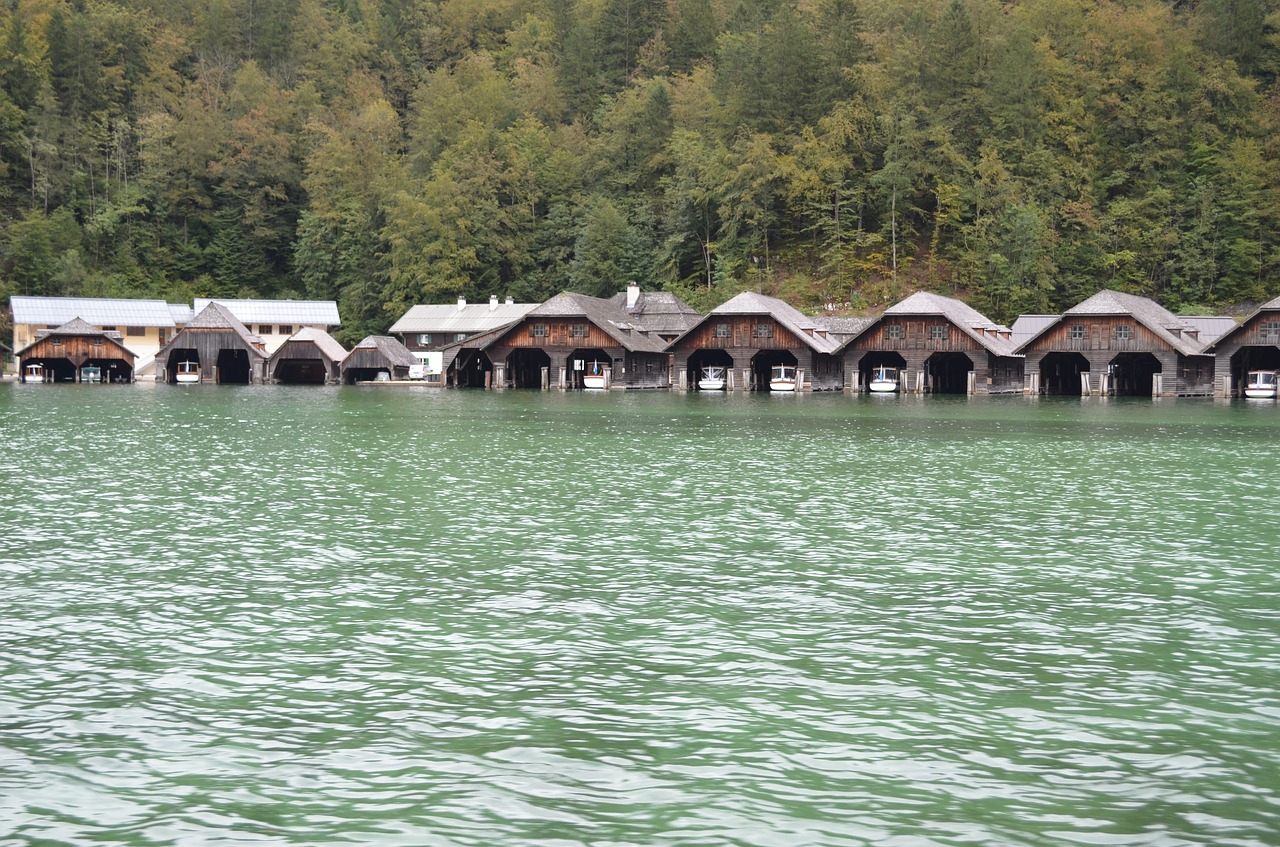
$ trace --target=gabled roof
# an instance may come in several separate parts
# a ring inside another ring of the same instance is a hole
[[[625,301],[620,305],[611,300],[570,292],[562,292],[529,312],[526,318],[578,317],[585,318],[605,332],[624,349],[634,352],[660,352],[666,350],[667,342],[656,334],[651,334],[649,328],[634,318],[625,308]]]
[[[679,336],[701,321],[702,315],[673,293],[664,291],[648,292],[641,291],[636,295],[634,304],[627,306],[631,296],[629,292],[622,292],[608,299],[612,305],[623,310],[635,321],[651,332],[671,336]]]
[[[1206,352],[1211,347],[1215,349],[1221,344],[1228,342],[1236,334],[1242,331],[1258,316],[1266,312],[1280,312],[1280,296],[1261,305],[1251,313],[1242,321],[1215,337],[1206,347]]]
[[[10,300],[15,324],[30,325],[62,325],[76,317],[96,326],[175,327],[175,322],[167,303],[163,300],[19,296],[12,296]]]
[[[328,333],[323,330],[312,327],[304,327],[287,339],[284,345],[277,349],[271,357],[273,361],[279,358],[289,342],[305,342],[314,344],[331,362],[340,362],[348,355],[348,351],[335,339]]]
[[[126,348],[123,343],[123,338],[119,332],[113,330],[105,331],[77,317],[53,329],[44,329],[37,331],[35,339],[20,351],[19,355],[41,343],[51,336],[63,337],[78,336],[85,336],[102,338],[125,352],[130,356],[136,358],[136,354]]]
[[[201,312],[210,302],[217,302],[227,307],[236,318],[245,324],[302,325],[337,326],[340,322],[336,301],[274,300],[208,298],[197,298],[194,302],[195,312]]]
[[[842,338],[831,334],[826,324],[814,318],[806,316],[784,301],[773,297],[752,292],[742,292],[714,309],[688,332],[690,332],[719,316],[748,316],[769,317],[788,330],[813,350],[820,353],[834,353],[842,345]]]
[[[348,353],[342,357],[343,364],[359,351],[376,350],[391,364],[395,366],[411,366],[419,364],[419,360],[398,340],[389,336],[370,335],[363,339]]]
[[[482,333],[517,321],[539,304],[529,303],[500,303],[491,299],[488,303],[468,304],[460,300],[458,304],[415,305],[390,327],[390,332],[402,334],[421,333]]]
[[[961,300],[933,293],[920,291],[913,294],[885,310],[884,317],[929,316],[943,317],[994,355],[1007,357],[1016,355],[1016,348],[1011,339],[1011,329],[992,321]]]
[[[263,344],[262,339],[253,333],[242,323],[221,303],[211,301],[179,331],[174,335],[173,339],[156,353],[156,361],[162,359],[188,331],[199,332],[206,330],[215,330],[230,331],[237,335],[251,352],[264,359],[268,357],[261,349]]]
[[[1019,348],[1020,352],[1046,333],[1052,327],[1060,325],[1073,317],[1098,316],[1126,316],[1131,317],[1161,339],[1171,348],[1183,355],[1200,354],[1207,345],[1198,337],[1198,328],[1175,315],[1151,299],[1139,296],[1111,290],[1103,290],[1068,310],[1057,320],[1041,329],[1021,344]],[[1190,331],[1192,335],[1184,335],[1184,331]]]

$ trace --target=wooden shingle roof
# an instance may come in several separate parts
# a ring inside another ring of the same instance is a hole
[[[342,360],[344,362],[358,352],[377,351],[390,365],[406,367],[418,364],[419,360],[398,340],[389,336],[370,335],[359,342]]]
[[[1202,353],[1207,345],[1199,337],[1199,328],[1186,322],[1149,298],[1111,290],[1102,290],[1068,310],[1057,320],[1043,327],[1020,345],[1019,352],[1023,351],[1052,328],[1068,321],[1073,317],[1100,316],[1126,316],[1132,318],[1154,334],[1181,355],[1194,355]]]

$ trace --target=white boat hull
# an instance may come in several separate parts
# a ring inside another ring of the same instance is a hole
[[[33,376],[29,375],[25,377],[25,382],[31,384],[41,384],[45,381],[43,376],[39,375]]]
[[[605,377],[602,375],[588,375],[583,377],[583,387],[587,389],[605,389]]]
[[[769,384],[771,392],[786,393],[795,391],[795,380],[771,380]]]
[[[194,384],[199,382],[200,378],[199,374],[177,374],[174,380],[179,384]]]
[[[1247,398],[1262,399],[1275,399],[1277,395],[1276,389],[1272,388],[1245,388],[1245,395]]]
[[[873,381],[869,383],[869,391],[873,393],[892,393],[897,392],[898,388],[897,382],[883,381]]]
[[[698,382],[698,390],[707,391],[719,391],[725,389],[725,381],[722,379],[703,379]]]

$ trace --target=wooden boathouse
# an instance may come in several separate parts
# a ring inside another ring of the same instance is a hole
[[[349,352],[324,330],[307,326],[293,334],[270,356],[267,368],[268,380],[283,384],[338,384],[341,379],[341,365]]]
[[[156,382],[176,383],[180,368],[186,363],[194,363],[199,369],[199,382],[222,384],[259,384],[265,381],[267,357],[262,340],[254,334],[221,303],[215,301],[209,303],[156,354]]]
[[[796,368],[796,389],[814,391],[839,390],[843,384],[842,363],[836,354],[841,342],[824,324],[803,314],[782,300],[753,292],[743,292],[716,308],[671,345],[677,389],[696,390],[702,368],[714,366],[725,368],[727,390],[768,391],[772,368],[781,365]]]
[[[1252,370],[1280,370],[1280,297],[1262,305],[1240,323],[1212,342],[1207,350],[1214,355],[1216,380],[1215,395],[1223,398],[1241,396],[1248,372]]]
[[[106,383],[133,382],[136,355],[124,346],[120,332],[100,329],[79,318],[73,319],[53,329],[37,330],[35,340],[16,353],[21,381],[25,381],[28,365],[41,365],[44,382],[76,383],[81,382]]]
[[[566,291],[537,306],[514,324],[471,339],[446,351],[449,385],[464,387],[575,389],[587,387],[589,377],[603,377],[603,387],[626,389],[667,388],[670,384],[669,358],[666,352],[667,340],[644,323],[644,310],[638,298],[600,298]],[[668,301],[656,297],[652,305],[667,314]],[[663,322],[662,327],[670,331],[670,324]]]
[[[408,379],[410,368],[418,363],[418,359],[398,340],[389,336],[370,335],[357,344],[342,360],[340,366],[340,382],[348,385],[363,382],[399,381]]]
[[[1035,394],[1146,396],[1210,396],[1214,387],[1214,356],[1204,352],[1206,344],[1200,337],[1201,330],[1193,320],[1179,318],[1149,298],[1104,289],[1043,326],[1018,349],[1025,356],[1026,391]]]
[[[883,315],[842,346],[846,390],[852,393],[866,392],[873,370],[883,366],[899,369],[899,391],[919,393],[990,394],[1022,393],[1023,389],[1023,357],[1015,352],[1011,328],[995,323],[960,300],[932,293],[918,291],[886,310]]]

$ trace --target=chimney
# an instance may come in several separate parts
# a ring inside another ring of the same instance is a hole
[[[458,310],[461,311],[465,309],[466,305],[466,301],[465,297],[459,295],[457,306]]]
[[[489,306],[491,311],[496,309],[499,304],[499,300],[496,294],[491,296]]]
[[[630,309],[634,308],[637,304],[640,293],[640,287],[635,283],[633,282],[628,284],[627,291],[627,308]]]
[[[505,305],[509,306],[514,304],[513,298],[511,296],[507,296],[505,300]]]

